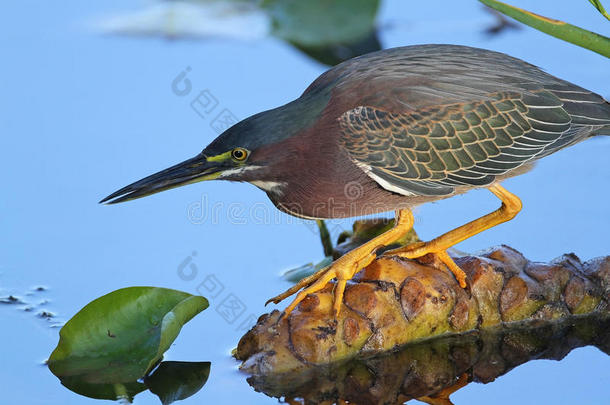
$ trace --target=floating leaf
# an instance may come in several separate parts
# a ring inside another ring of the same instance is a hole
[[[288,42],[311,57],[327,65],[334,65],[345,60],[367,53],[379,50],[381,46],[374,25],[380,0],[312,0],[308,1],[296,0],[218,0],[196,1],[181,0],[155,2],[140,10],[102,19],[94,24],[96,29],[112,34],[139,36],[162,36],[174,39],[185,38],[208,38],[213,37],[243,40],[260,40],[271,34]]]
[[[536,29],[563,40],[593,51],[610,58],[610,38],[604,36],[561,21],[552,19],[494,0],[478,0],[482,3],[515,19]]]
[[[211,364],[210,362],[185,362],[167,361],[161,363],[153,373],[145,378],[144,382],[149,389],[160,398],[163,405],[168,405],[176,401],[185,399],[197,393],[205,384],[209,376]]]
[[[129,397],[146,388],[135,382],[143,376],[156,364],[178,335],[183,325],[209,305],[205,298],[174,290],[154,287],[131,287],[114,291],[91,302],[78,312],[60,331],[60,339],[48,362],[49,368],[62,382],[68,388],[83,395],[111,399],[119,397]]]
[[[379,4],[379,0],[312,0],[308,1],[296,0],[266,0],[261,3],[262,9],[266,10],[273,20],[273,34],[278,37],[302,47],[323,47],[332,44],[353,43],[358,40],[362,40],[374,30],[375,18]]]
[[[366,37],[358,39],[352,42],[347,42],[327,45],[322,47],[316,46],[306,46],[294,43],[291,44],[310,57],[328,66],[333,66],[352,58],[368,53],[379,51],[382,47],[378,37],[378,32],[373,29]]]
[[[326,256],[323,260],[316,264],[310,263],[304,265],[293,269],[288,270],[281,276],[287,281],[295,283],[306,277],[307,277],[324,268],[331,265],[333,261],[332,256]]]
[[[96,23],[95,27],[103,32],[122,35],[143,36],[163,36],[173,38],[207,38],[214,37],[244,40],[257,40],[266,37],[270,30],[270,18],[252,2],[235,0],[227,1],[218,0],[201,2],[185,1],[167,1],[150,4],[145,8],[135,11],[103,19]]]

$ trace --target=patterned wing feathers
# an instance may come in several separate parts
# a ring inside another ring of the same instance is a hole
[[[455,186],[483,186],[492,183],[497,175],[501,175],[533,159],[570,130],[572,119],[563,107],[564,102],[551,92],[540,90],[526,93],[506,92],[494,93],[486,100],[467,104],[463,103],[431,108],[411,113],[392,113],[370,107],[358,107],[343,114],[340,119],[342,131],[341,143],[353,160],[368,172],[371,177],[407,194],[441,195],[452,193]]]

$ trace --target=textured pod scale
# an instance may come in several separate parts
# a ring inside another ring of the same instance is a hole
[[[414,261],[383,257],[377,259],[357,276],[357,283],[349,284],[345,293],[343,309],[335,320],[332,315],[333,301],[333,284],[309,296],[288,316],[281,319],[278,310],[261,317],[258,322],[241,340],[235,356],[244,362],[242,367],[255,374],[276,374],[344,360],[348,358],[361,357],[384,353],[405,344],[446,334],[454,334],[502,326],[506,330],[529,321],[539,325],[543,321],[569,320],[574,315],[593,314],[608,317],[610,308],[610,257],[599,258],[583,264],[574,255],[566,255],[548,264],[530,262],[514,249],[503,246],[490,250],[484,255],[462,257],[456,261],[468,275],[469,290],[462,289],[440,263],[432,262],[425,265]]]

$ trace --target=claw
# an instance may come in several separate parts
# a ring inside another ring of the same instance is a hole
[[[456,264],[446,251],[436,252],[436,254],[439,258],[448,268],[452,272],[459,284],[461,288],[467,288],[466,279],[466,275],[464,271]]]
[[[286,298],[298,292],[295,298],[282,314],[281,317],[288,315],[308,295],[321,290],[333,279],[337,279],[334,294],[333,312],[336,318],[340,311],[347,280],[351,279],[358,271],[371,263],[377,256],[378,249],[394,241],[405,234],[413,227],[413,214],[407,209],[397,211],[397,217],[393,228],[358,247],[336,260],[333,264],[303,279],[286,291],[268,300],[265,305],[272,302],[277,304]]]
[[[335,288],[335,297],[334,301],[333,310],[334,318],[337,319],[340,312],[341,307],[343,300],[344,293],[346,286],[347,280],[343,279],[338,279]]]
[[[312,284],[319,278],[323,276],[332,266],[328,266],[324,268],[309,276],[302,279],[296,284],[284,292],[268,300],[265,304],[265,306],[271,302],[277,304],[282,301],[286,298],[294,294],[303,288],[309,287]]]
[[[308,294],[317,292],[325,287],[327,283],[331,281],[336,275],[331,266],[328,271],[323,274],[314,282],[310,285],[300,291],[290,305],[284,310],[284,314],[289,315],[292,311]]]
[[[288,315],[308,294],[312,294],[321,290],[333,279],[337,280],[334,291],[334,298],[333,311],[336,318],[339,315],[342,303],[347,280],[351,279],[358,271],[373,261],[376,256],[374,251],[363,255],[360,259],[355,260],[349,255],[343,256],[330,266],[301,281],[302,282],[276,297],[282,299],[292,294],[303,287],[289,306],[284,310],[284,314]]]
[[[388,251],[384,254],[389,255],[394,255],[405,258],[412,259],[418,258],[428,254],[434,254],[442,261],[455,277],[461,288],[466,288],[467,286],[465,273],[453,260],[445,250],[439,250],[435,249],[433,244],[429,242],[419,242],[400,248]]]

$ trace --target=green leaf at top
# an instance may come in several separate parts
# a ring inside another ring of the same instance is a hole
[[[590,3],[594,5],[599,12],[606,18],[609,20],[610,20],[610,16],[606,10],[604,8],[600,0],[589,0]]]
[[[183,325],[208,306],[208,301],[203,297],[175,290],[152,287],[130,287],[115,291],[94,300],[79,311],[60,331],[60,339],[48,362],[50,370],[69,388],[84,395],[91,391],[79,392],[79,386],[100,385],[100,395],[107,395],[109,399],[116,399],[126,385],[132,384],[142,377],[156,364],[178,335]]]
[[[538,30],[563,40],[593,51],[610,58],[610,38],[604,36],[561,21],[548,18],[504,3],[496,0],[478,0],[482,3],[498,11]]]

